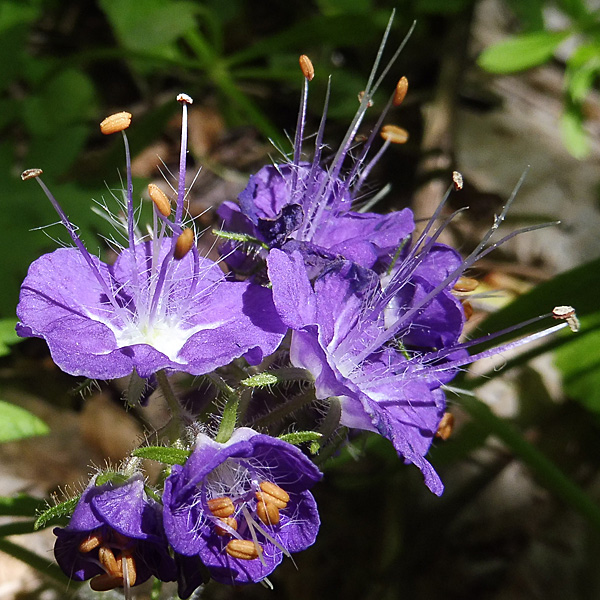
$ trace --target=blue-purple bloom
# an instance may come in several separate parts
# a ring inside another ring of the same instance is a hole
[[[165,484],[163,497],[165,530],[172,548],[183,557],[198,556],[216,581],[231,584],[243,584],[261,581],[271,573],[284,557],[305,549],[314,543],[320,523],[315,501],[308,489],[322,477],[318,468],[297,448],[285,442],[246,428],[236,430],[228,442],[221,444],[201,433],[197,438],[195,449],[184,466],[175,465]]]
[[[171,212],[170,202],[164,194],[163,205],[154,204],[154,224],[150,235],[141,235],[135,226],[128,144],[125,136],[128,181],[125,206],[127,217],[124,234],[129,246],[121,249],[115,264],[107,265],[87,251],[64,212],[38,177],[39,182],[58,212],[76,247],[59,249],[36,260],[31,266],[22,287],[17,313],[20,320],[17,329],[20,336],[44,338],[57,365],[67,373],[101,379],[121,377],[129,374],[135,369],[141,377],[148,377],[160,369],[181,370],[195,375],[204,374],[243,355],[253,365],[276,349],[286,331],[274,310],[270,291],[253,283],[228,281],[218,265],[198,254],[193,229],[184,226],[187,103],[192,100],[182,95],[184,119],[176,209]]]
[[[161,505],[146,495],[142,475],[134,475],[122,484],[110,482],[97,486],[95,476],[84,491],[66,528],[55,528],[54,532],[57,537],[54,552],[57,562],[65,574],[71,578],[80,581],[91,579],[92,590],[105,590],[121,587],[128,587],[142,583],[153,575],[164,581],[173,581],[176,577],[175,562],[170,555],[163,527]]]

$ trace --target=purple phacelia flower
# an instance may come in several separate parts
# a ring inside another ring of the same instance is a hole
[[[152,575],[163,581],[172,581],[176,579],[176,565],[170,554],[162,523],[161,505],[147,496],[141,475],[134,475],[122,484],[110,482],[97,486],[95,476],[83,493],[67,527],[53,529],[57,539],[53,550],[59,566],[69,578],[79,581],[91,579],[90,585],[96,592],[122,587],[126,588],[143,583]]]
[[[314,543],[320,523],[315,501],[308,489],[322,477],[320,471],[299,449],[285,442],[246,428],[236,430],[228,442],[221,444],[202,434],[198,436],[195,449],[184,466],[175,465],[165,484],[163,497],[165,530],[173,550],[185,557],[198,556],[215,580],[229,584],[243,584],[261,581],[270,574],[285,556],[305,549]]]
[[[176,208],[172,215],[170,200],[157,186],[149,186],[149,194],[154,203],[154,227],[149,235],[141,236],[135,227],[128,143],[124,134],[127,162],[126,221],[124,234],[129,246],[121,249],[115,264],[107,265],[87,251],[64,212],[38,176],[38,170],[25,171],[23,178],[36,177],[60,216],[76,247],[59,249],[36,260],[31,266],[22,287],[17,311],[19,336],[44,338],[57,365],[67,373],[101,379],[108,379],[128,375],[135,369],[140,376],[148,377],[160,369],[180,370],[196,375],[206,373],[243,355],[253,365],[274,351],[286,332],[274,309],[270,291],[253,283],[228,281],[218,265],[199,255],[193,230],[183,224],[185,192],[187,104],[192,100],[182,94],[183,122],[180,167]]]
[[[377,124],[361,149],[357,150],[356,136],[368,108],[372,105],[374,95],[388,70],[400,52],[402,45],[376,80],[381,50],[374,65],[365,91],[361,94],[360,105],[336,153],[324,169],[322,165],[323,140],[329,94],[328,90],[323,116],[315,140],[314,156],[310,163],[301,158],[309,81],[314,73],[312,66],[308,72],[304,67],[307,57],[301,57],[301,65],[305,78],[292,156],[283,163],[264,167],[249,179],[249,183],[239,197],[239,204],[225,202],[217,211],[223,220],[223,230],[247,234],[260,242],[263,247],[258,253],[265,254],[267,249],[280,248],[289,252],[296,250],[314,252],[319,250],[351,260],[362,266],[370,268],[381,258],[394,251],[402,240],[411,234],[414,229],[412,213],[407,209],[384,215],[364,211],[366,207],[363,185],[372,168],[395,138],[382,132],[385,141],[379,151],[368,161],[368,156],[376,135],[397,94],[391,97]],[[245,256],[243,244],[229,241],[223,245],[222,250],[233,269],[249,272],[253,267],[252,257]],[[346,163],[351,155],[354,161],[351,168],[347,168]],[[388,30],[382,43],[382,49],[387,37]]]
[[[339,397],[342,411],[340,423],[348,427],[378,432],[392,442],[399,455],[422,470],[427,487],[438,496],[443,492],[443,485],[437,473],[425,458],[444,414],[446,403],[443,388],[463,366],[476,360],[514,347],[563,327],[564,323],[517,341],[470,356],[466,348],[512,330],[516,327],[469,342],[459,343],[465,317],[459,302],[451,296],[452,287],[464,270],[490,249],[479,248],[466,261],[460,261],[453,250],[424,236],[405,253],[402,260],[383,276],[345,260],[334,261],[311,281],[302,254],[297,252],[290,254],[275,249],[270,252],[268,259],[269,278],[272,283],[275,304],[282,319],[293,331],[289,358],[295,367],[303,368],[313,374],[317,398]],[[521,325],[537,321],[539,317]]]

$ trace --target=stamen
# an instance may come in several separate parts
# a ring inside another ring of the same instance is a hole
[[[104,119],[100,124],[100,130],[105,135],[109,135],[127,129],[131,122],[132,117],[131,113],[124,111],[122,112],[116,113]]]
[[[182,106],[182,120],[181,139],[180,154],[176,212],[175,221],[176,225],[181,225],[183,214],[185,195],[186,158],[187,154],[187,140],[188,114],[187,107],[193,103],[192,98],[186,94],[182,93],[177,96],[177,100]]]
[[[400,127],[393,125],[385,125],[381,130],[380,134],[383,139],[391,143],[399,144],[403,144],[407,142],[409,138],[408,132],[404,129]]]
[[[171,205],[169,200],[166,194],[155,184],[152,183],[148,185],[148,193],[150,198],[154,204],[156,208],[164,217],[168,217],[171,213]]]
[[[404,75],[398,82],[395,91],[393,99],[393,105],[397,107],[403,102],[407,93],[408,89],[408,80]]]
[[[257,508],[257,517],[266,525],[275,525],[279,523],[280,519],[280,513],[278,507],[273,503],[267,500],[267,496],[265,495],[258,501]]]
[[[255,542],[248,540],[230,540],[225,549],[228,554],[235,559],[246,560],[253,560],[259,557],[259,550]]]
[[[24,181],[32,178],[36,178],[42,175],[43,173],[42,169],[36,168],[31,168],[33,169],[28,169],[22,172],[21,177],[22,180]]]
[[[454,185],[454,190],[459,191],[463,189],[464,182],[463,177],[461,173],[457,171],[453,171],[452,176],[453,181]]]
[[[219,518],[222,523],[230,528],[235,531],[237,531],[238,525],[237,520],[232,517]],[[216,533],[220,536],[231,535],[228,530],[220,526],[216,526],[215,529]]]
[[[117,559],[118,568],[122,575],[124,582],[129,584],[127,586],[134,586],[137,578],[137,574],[134,557],[128,552],[124,552],[122,556]]]
[[[256,497],[260,500],[264,497],[265,501],[273,503],[278,508],[285,508],[290,500],[289,494],[279,486],[271,482],[262,481],[259,486],[262,492],[256,492]]]
[[[112,590],[118,587],[122,587],[122,578],[116,578],[106,573],[95,577],[90,580],[90,588],[94,591],[102,592]]]
[[[99,550],[98,557],[100,562],[108,574],[114,577],[119,577],[121,573],[119,568],[115,557],[113,551],[109,548],[105,546],[101,546]]]
[[[461,276],[453,286],[453,290],[457,292],[464,293],[473,292],[478,286],[480,282],[475,279]]]
[[[454,424],[455,419],[453,414],[449,412],[445,412],[439,424],[435,437],[439,438],[445,441],[449,438],[453,430]]]
[[[79,552],[84,553],[88,553],[98,547],[103,541],[102,536],[98,533],[91,533],[80,543],[78,548]]]
[[[214,498],[207,501],[208,508],[213,515],[217,517],[229,517],[234,514],[235,508],[232,499],[228,497],[217,497],[219,498]]]
[[[313,65],[309,57],[305,55],[301,55],[299,58],[299,62],[301,70],[305,78],[310,82],[314,78],[315,72]]]
[[[462,301],[462,306],[465,316],[465,320],[467,321],[473,316],[474,310],[470,302],[466,301]]]
[[[576,310],[571,306],[565,306],[558,306],[553,309],[552,314],[553,318],[557,319],[561,319],[566,321],[571,331],[575,332],[579,331],[580,327],[580,323],[576,315]]]
[[[186,256],[191,249],[194,243],[194,231],[190,228],[185,228],[178,237],[175,245],[174,256],[175,260],[180,260]]]

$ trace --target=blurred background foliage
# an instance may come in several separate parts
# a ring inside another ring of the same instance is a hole
[[[418,24],[393,73],[407,76],[411,86],[407,102],[392,117],[410,131],[410,143],[387,154],[375,173],[380,182],[391,182],[393,191],[382,205],[385,210],[411,204],[419,216],[432,214],[419,192],[438,179],[447,182],[450,169],[457,167],[452,135],[457,106],[470,106],[484,113],[497,107],[499,99],[484,86],[493,74],[509,74],[552,64],[562,72],[562,140],[571,155],[582,160],[591,150],[590,124],[597,116],[597,76],[600,69],[600,7],[590,0],[493,0],[507,21],[502,41],[473,49],[474,15],[491,0],[334,0],[249,2],[245,0],[0,0],[0,178],[2,182],[0,320],[1,379],[0,432],[5,462],[29,449],[13,439],[44,435],[25,454],[43,465],[20,473],[38,494],[56,490],[61,480],[36,476],[54,450],[76,444],[68,435],[80,435],[85,420],[64,431],[65,411],[88,420],[91,400],[69,393],[77,384],[51,366],[44,345],[31,340],[17,344],[13,329],[19,286],[31,261],[67,241],[50,207],[35,185],[20,182],[20,172],[38,166],[91,250],[110,256],[103,239],[111,230],[90,208],[117,188],[124,158],[119,140],[101,139],[97,123],[110,112],[129,109],[136,119],[129,135],[134,157],[138,157],[137,186],[158,175],[156,159],[148,167],[139,157],[159,154],[167,170],[177,143],[175,94],[185,90],[202,110],[199,132],[213,141],[192,143],[193,165],[216,179],[198,183],[191,214],[201,215],[207,204],[233,198],[249,173],[278,153],[271,144],[288,152],[295,125],[301,77],[297,66],[298,54],[309,54],[317,70],[309,102],[309,131],[316,131],[329,74],[333,79],[327,139],[335,139],[351,119],[392,8],[397,10],[388,57],[416,19]],[[298,571],[289,561],[273,577],[278,598],[342,597],[371,599],[488,598],[597,598],[600,591],[599,560],[600,309],[599,262],[590,251],[589,262],[559,275],[549,267],[544,278],[521,273],[518,284],[542,283],[492,315],[473,334],[501,329],[544,311],[539,306],[569,304],[577,306],[583,327],[579,335],[563,335],[510,360],[501,374],[490,367],[484,377],[465,374],[449,397],[457,418],[457,431],[448,442],[436,444],[431,456],[449,486],[441,500],[428,495],[415,469],[402,467],[386,441],[362,436],[325,467],[327,478],[316,491],[322,514],[323,530],[315,547],[298,557]],[[469,191],[477,201],[468,227],[451,233],[466,251],[499,206],[490,189]],[[477,399],[481,384],[503,378],[519,401],[508,415]],[[528,361],[553,350],[559,391]],[[0,515],[31,516],[32,498],[0,502]],[[0,551],[19,557],[7,535],[32,531],[28,520],[21,530],[0,530]],[[500,250],[498,262],[481,269],[481,275],[502,271],[501,261],[519,265],[521,256]],[[101,389],[111,407],[120,406],[120,387],[110,384]],[[104,459],[87,448],[78,471],[61,466],[63,473],[85,472],[87,462]],[[235,591],[236,597],[266,597],[271,593],[258,586]],[[218,587],[206,590],[206,598],[226,598],[231,590]],[[377,101],[371,124],[394,82],[393,76]],[[436,130],[435,110],[449,113],[446,126]],[[479,86],[465,85],[464,73],[475,73]],[[18,591],[35,597],[46,584],[43,578],[35,589]],[[446,162],[429,164],[432,155],[446,157]],[[510,151],[496,160],[513,161]]]

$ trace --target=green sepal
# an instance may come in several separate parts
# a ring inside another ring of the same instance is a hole
[[[184,465],[192,452],[183,449],[171,447],[157,446],[146,446],[136,449],[132,454],[133,456],[156,461],[164,464],[171,465],[177,464]]]
[[[290,444],[297,445],[308,442],[315,442],[321,439],[322,434],[317,432],[311,431],[302,431],[300,432],[294,432],[281,435],[278,439],[290,443]]]
[[[34,524],[34,530],[38,530],[47,526],[49,522],[65,517],[70,517],[75,509],[76,506],[81,496],[77,496],[51,507],[41,513],[37,518]]]
[[[266,372],[264,372],[247,378],[240,381],[241,384],[248,387],[266,387],[278,383],[280,379],[276,375]]]
[[[124,474],[119,472],[111,471],[108,471],[101,473],[96,477],[95,484],[97,487],[109,483],[114,483],[118,485],[125,483],[130,479],[130,476]]]
[[[258,246],[266,250],[270,249],[267,245],[256,238],[247,234],[226,231],[213,229],[212,232],[215,236],[223,239],[230,240],[253,245]]]

